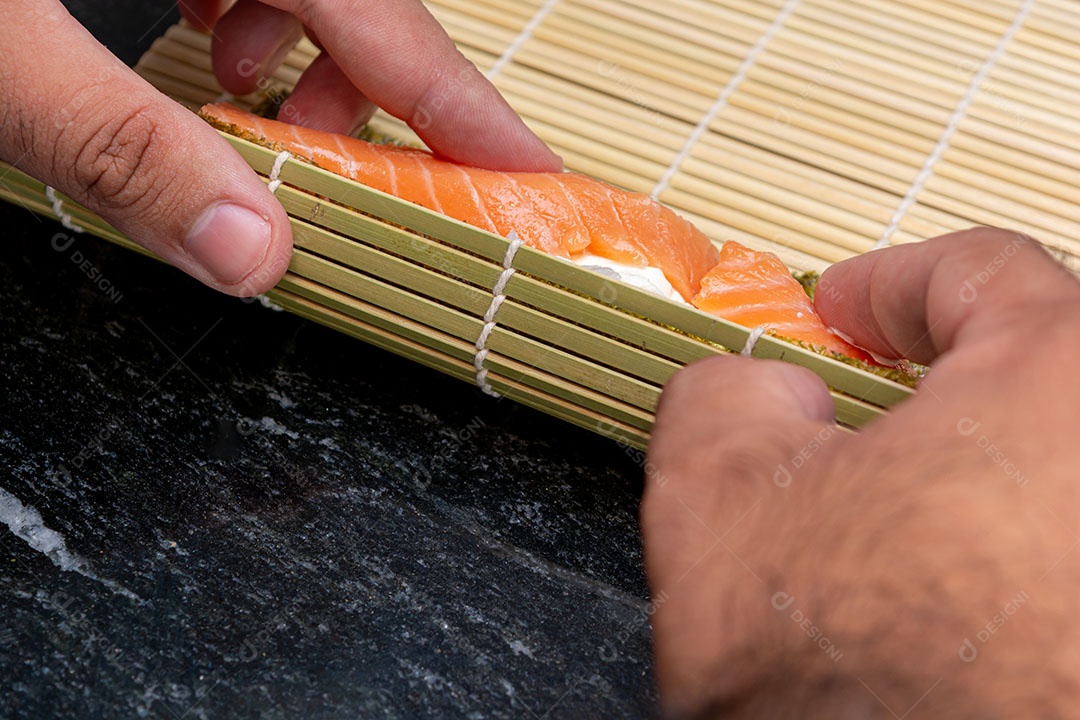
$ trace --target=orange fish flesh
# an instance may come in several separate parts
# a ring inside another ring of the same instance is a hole
[[[683,298],[692,298],[699,290],[702,277],[716,264],[717,250],[708,237],[689,222],[646,195],[622,190],[578,173],[507,173],[468,167],[438,159],[425,150],[378,144],[262,118],[226,104],[204,105],[200,114],[213,124],[233,134],[257,140],[260,144],[289,151],[317,166],[469,224],[505,237],[513,230],[526,244],[548,253],[569,259],[586,252],[636,267],[656,266]]]
[[[701,310],[750,328],[764,325],[769,333],[876,365],[871,356],[846,341],[825,325],[803,287],[790,273],[782,261],[773,253],[754,251],[734,241],[727,241],[721,246],[719,263],[703,278],[700,291],[693,299],[692,304]]]

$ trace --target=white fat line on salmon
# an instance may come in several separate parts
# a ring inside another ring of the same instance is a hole
[[[763,324],[757,326],[749,333],[744,346],[740,352],[741,357],[752,357],[753,350],[761,336],[765,333],[769,326]]]
[[[488,354],[486,344],[496,325],[495,316],[506,298],[504,291],[510,278],[515,272],[513,261],[519,248],[524,244],[515,231],[511,231],[508,236],[509,244],[503,262],[503,270],[500,274],[492,290],[493,296],[492,301],[483,318],[485,323],[475,343],[476,351],[473,364],[476,371],[476,384],[484,393],[496,398],[501,397],[487,381],[488,370],[484,364]]]
[[[430,196],[433,207],[432,209],[441,214],[446,215],[442,205],[438,199],[435,185],[433,181],[432,173],[428,170],[423,161],[418,157],[411,157],[418,169],[417,174],[424,178],[425,186]]]
[[[380,153],[379,157],[387,167],[387,171],[386,176],[388,180],[390,188],[389,194],[396,196],[399,196],[396,173],[396,167],[386,153]]]
[[[932,175],[934,166],[941,159],[958,127],[981,88],[1034,7],[1035,0],[1025,0],[1007,31],[1002,36],[991,54],[974,75],[965,94],[956,107],[935,147],[926,160],[905,196],[897,208],[881,236],[872,249],[876,250],[888,246],[893,235],[910,209],[914,206],[920,193]]]
[[[464,187],[470,193],[472,201],[481,212],[486,223],[482,228],[498,235],[498,231],[484,202],[467,172],[461,167],[457,165],[450,166],[457,171],[461,178],[461,183],[459,187]],[[395,173],[390,172],[391,182],[394,182],[394,177]]]
[[[650,194],[654,200],[659,200],[660,195],[665,191],[685,160],[690,154],[693,148],[708,129],[713,120],[727,104],[730,97],[746,77],[750,69],[768,44],[780,30],[788,18],[799,4],[801,0],[788,0],[770,26],[749,51],[734,75],[730,79],[716,100],[701,119]]]
[[[64,227],[73,232],[80,233],[84,233],[85,229],[74,223],[70,214],[63,211],[63,202],[57,195],[55,189],[49,185],[45,185],[45,194],[47,199],[51,204],[53,212],[62,225]]]
[[[560,0],[547,0],[538,10],[518,35],[504,51],[489,70],[485,74],[488,80],[493,80],[512,59],[517,52],[532,36],[537,28],[554,8]]]
[[[292,158],[290,151],[281,151],[276,158],[269,175],[269,182],[267,186],[271,193],[275,193],[282,183],[279,177],[281,171],[286,161]]]

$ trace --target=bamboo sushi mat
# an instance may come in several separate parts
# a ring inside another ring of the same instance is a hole
[[[532,127],[565,158],[568,167],[656,197],[698,223],[710,236],[776,252],[793,268],[815,270],[872,248],[920,240],[977,223],[1011,227],[1046,242],[1073,270],[1080,268],[1080,153],[1071,147],[1080,134],[1080,52],[1070,39],[1080,36],[1080,7],[1067,0],[737,0],[646,3],[642,0],[433,0],[428,4],[469,58],[485,72]],[[289,309],[464,379],[472,379],[476,339],[508,242],[300,163],[285,163],[278,197],[291,213],[297,248],[290,271],[270,296]],[[632,289],[596,275],[527,248],[521,249],[492,341],[490,380],[502,394],[637,447],[645,447],[662,384],[679,367],[701,357],[743,347],[750,330]],[[794,361],[820,374],[830,386],[840,422],[860,426],[911,394],[906,387],[766,336],[759,339],[753,355]],[[135,68],[153,84],[192,109],[222,96],[211,69],[208,37],[180,24],[157,40]],[[291,87],[318,51],[305,39],[256,95],[233,100],[245,107]],[[0,195],[46,213],[58,206],[41,184],[9,167]],[[121,244],[137,247],[70,200],[64,207],[88,230]],[[230,137],[249,165],[266,176],[275,153]],[[379,114],[373,129],[409,141],[419,142],[402,122]]]
[[[821,270],[831,263],[880,246],[916,241],[980,223],[1017,229],[1044,241],[1072,270],[1080,269],[1080,118],[1080,6],[1072,0],[671,0],[661,3],[625,0],[434,0],[427,3],[467,56],[485,72],[536,132],[564,157],[569,167],[657,197],[697,222],[715,240],[733,239],[776,252],[793,268]],[[190,87],[174,94],[194,105],[217,97],[206,57],[207,38],[178,26],[158,43],[139,69],[153,81],[168,85],[176,71],[159,67],[176,58],[191,63]],[[276,75],[282,85],[289,86],[316,51],[305,43]],[[419,142],[403,122],[380,114],[373,124],[388,134]]]

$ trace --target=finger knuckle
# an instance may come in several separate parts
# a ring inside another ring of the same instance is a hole
[[[792,440],[787,434],[771,428],[758,428],[752,431],[747,430],[733,434],[716,446],[713,455],[713,464],[727,481],[757,482],[771,481],[777,464],[788,460],[796,450],[793,446]]]
[[[0,105],[0,142],[13,158],[20,158],[28,154],[36,144],[35,140],[34,125],[16,102],[10,105]]]
[[[72,185],[84,193],[87,200],[104,210],[124,211],[151,206],[163,190],[156,167],[163,151],[163,134],[149,106],[136,108],[118,115],[105,115],[96,122],[92,120],[72,126],[77,134],[69,143],[57,143],[58,156],[54,159],[56,176],[69,176]]]
[[[660,473],[683,489],[696,491],[706,487],[723,487],[727,493],[741,487],[758,489],[773,482],[778,465],[788,461],[797,450],[787,434],[767,428],[730,429],[723,437],[715,437],[695,447],[681,448],[679,453],[654,453],[651,457]]]
[[[320,7],[320,3],[315,0],[294,0],[290,4],[289,11],[303,23],[308,26],[313,26],[317,23]]]

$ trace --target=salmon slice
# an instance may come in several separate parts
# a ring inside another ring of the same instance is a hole
[[[765,325],[770,333],[876,365],[868,354],[847,342],[824,324],[802,286],[778,257],[771,253],[754,251],[734,241],[726,241],[721,248],[719,262],[702,280],[700,292],[691,303],[701,310],[750,328]]]
[[[698,294],[702,279],[717,262],[718,252],[708,237],[686,220],[645,195],[622,190],[577,173],[507,173],[468,167],[441,160],[422,150],[377,144],[261,118],[224,103],[204,106],[199,114],[221,130],[275,149],[283,149],[322,168],[461,221],[505,237],[513,230],[529,246],[569,260],[586,252],[637,267],[656,266],[687,301]]]

